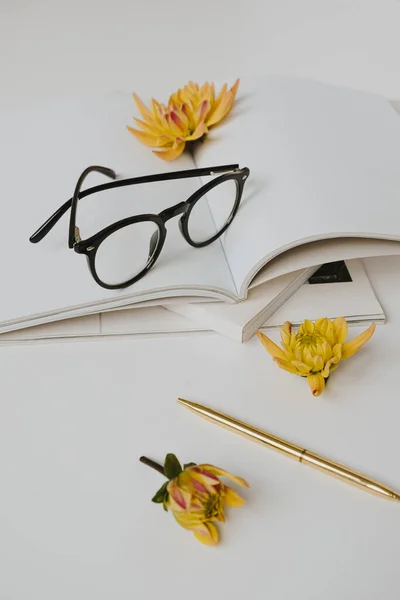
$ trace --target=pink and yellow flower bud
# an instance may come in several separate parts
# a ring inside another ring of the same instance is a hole
[[[236,507],[242,506],[245,502],[234,490],[223,483],[218,476],[225,476],[243,486],[248,487],[247,482],[243,479],[232,475],[226,471],[210,465],[190,466],[168,484],[167,488],[169,496],[166,505],[181,526],[192,531],[197,539],[205,545],[216,545],[219,540],[218,530],[213,521],[225,522],[224,510],[225,506]]]
[[[188,530],[192,531],[197,540],[206,545],[216,545],[219,541],[219,532],[214,522],[225,522],[225,507],[239,507],[245,504],[244,499],[234,490],[221,481],[220,476],[228,478],[237,484],[245,487],[249,487],[247,482],[242,478],[235,476],[224,470],[209,464],[196,465],[192,463],[185,465],[183,470],[174,454],[167,454],[164,466],[164,473],[169,479],[154,496],[153,501],[159,503],[163,503],[164,509],[171,512],[179,525]]]

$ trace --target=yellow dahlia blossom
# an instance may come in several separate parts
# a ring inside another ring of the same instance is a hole
[[[338,317],[333,321],[327,318],[321,318],[314,322],[305,319],[297,332],[292,331],[292,325],[287,321],[281,329],[282,349],[261,332],[256,332],[262,343],[279,367],[297,375],[306,377],[313,396],[318,396],[324,391],[325,381],[338,366],[340,361],[349,358],[359,350],[371,337],[375,330],[375,324],[371,324],[369,328],[353,339],[346,342],[348,334],[348,327],[344,317]]]
[[[238,79],[229,91],[225,83],[216,96],[214,83],[206,83],[200,87],[197,83],[191,82],[171,95],[167,106],[152,99],[150,108],[146,107],[137,95],[133,94],[136,105],[141,115],[142,119],[133,118],[139,129],[128,126],[128,130],[142,143],[158,150],[152,150],[156,155],[168,161],[176,159],[184,150],[186,143],[198,140],[208,133],[209,128],[220,122],[231,111],[239,84]]]
[[[153,498],[153,502],[162,503],[165,510],[171,512],[179,525],[188,530],[192,531],[197,540],[206,545],[216,545],[219,540],[219,534],[215,522],[225,522],[225,506],[234,507],[239,507],[245,504],[244,499],[234,490],[222,482],[220,477],[225,476],[243,487],[249,487],[248,483],[242,478],[232,475],[228,472],[212,465],[188,463],[182,468],[176,456],[172,454],[167,454],[163,468],[145,457],[141,457],[141,461],[161,472],[169,479],[158,491]]]

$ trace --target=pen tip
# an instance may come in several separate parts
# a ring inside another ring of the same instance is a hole
[[[186,408],[195,412],[203,413],[206,411],[205,407],[190,401],[182,398],[178,398],[177,400],[178,404],[180,404]]]
[[[186,407],[190,407],[192,403],[182,398],[178,398],[177,401],[177,403],[182,405]]]

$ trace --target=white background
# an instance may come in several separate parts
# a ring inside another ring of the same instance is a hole
[[[375,600],[386,595],[395,599],[399,590],[400,507],[326,477],[197,419],[174,404],[178,395],[219,408],[302,445],[353,466],[400,489],[398,426],[399,422],[398,377],[400,321],[399,259],[369,260],[369,273],[388,316],[388,325],[380,327],[367,347],[333,375],[322,399],[312,398],[304,381],[277,369],[256,339],[243,346],[214,335],[114,342],[0,348],[0,600],[141,599],[186,597],[272,598],[276,600]],[[139,92],[154,83],[154,93],[168,85],[172,90],[190,78],[200,80],[270,72],[318,79],[400,98],[400,2],[394,0],[332,1],[255,1],[151,2],[88,0],[52,1],[0,0],[0,109],[53,102],[56,98],[129,87]],[[204,548],[149,499],[162,482],[160,476],[137,462],[141,453],[158,460],[172,450],[184,461],[211,462],[248,478],[247,507],[230,511],[218,548]],[[6,222],[6,198],[1,198],[2,222]]]

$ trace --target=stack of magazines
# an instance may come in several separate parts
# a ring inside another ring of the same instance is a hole
[[[363,261],[369,257],[400,254],[400,157],[400,120],[393,105],[382,97],[319,83],[271,76],[258,79],[243,78],[235,107],[221,127],[173,162],[162,161],[125,131],[134,109],[130,93],[111,93],[101,98],[70,100],[63,105],[7,112],[1,115],[1,159],[6,176],[2,180],[2,290],[0,306],[0,343],[19,343],[36,340],[81,339],[213,330],[243,343],[262,327],[277,327],[287,320],[296,323],[308,318],[345,316],[350,322],[373,321],[384,322],[385,315],[368,278]],[[324,271],[320,266],[335,263]]]

